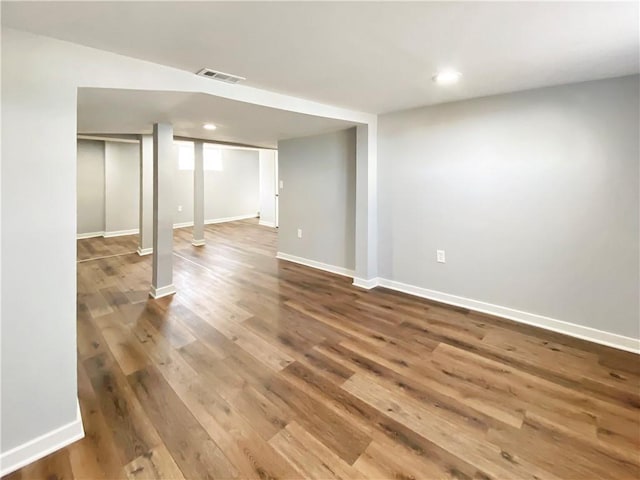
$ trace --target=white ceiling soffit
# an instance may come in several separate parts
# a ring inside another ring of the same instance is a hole
[[[168,92],[91,88],[79,88],[78,93],[78,134],[138,134],[151,133],[154,122],[168,122],[174,126],[174,136],[240,144],[266,148],[277,148],[278,140],[326,133],[352,127],[356,124],[338,120],[313,116],[236,101],[201,93]],[[203,128],[206,123],[216,124],[216,130],[210,131]]]
[[[2,24],[17,28],[194,72],[206,67],[248,78],[243,84],[357,110],[378,113],[443,102],[557,84],[633,74],[639,72],[639,3],[633,2],[159,2],[2,2]],[[431,79],[436,70],[454,68],[463,74],[461,83],[444,88],[434,84]]]

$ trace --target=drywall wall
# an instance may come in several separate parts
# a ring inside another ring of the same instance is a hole
[[[221,149],[221,155],[222,171],[204,170],[204,206],[205,222],[212,222],[237,217],[256,216],[259,208],[259,186],[258,179],[259,173],[258,150]],[[180,170],[176,162],[176,173],[174,187],[174,198],[176,206],[174,221],[176,225],[193,223],[193,170]]]
[[[193,170],[179,170],[177,160],[174,181],[174,186],[173,193],[175,206],[174,213],[174,225],[181,225],[193,222],[194,194],[194,174]]]
[[[91,234],[108,236],[129,233],[139,228],[139,193],[140,185],[139,144],[133,143],[107,142],[79,139],[77,145],[77,167],[78,211],[77,230],[79,237]]]
[[[205,221],[250,215],[257,216],[259,205],[259,171],[258,150],[248,150],[222,149],[222,171],[205,170],[204,175],[205,203]]]
[[[24,44],[22,36],[10,35],[2,28],[2,175],[2,245],[2,325],[1,354],[2,408],[1,429],[3,455],[8,452],[76,420],[77,407],[76,380],[76,147],[76,87],[60,72],[76,70],[70,65],[62,65],[60,56],[42,47],[43,43],[37,40]],[[46,240],[47,248],[33,248]],[[43,70],[45,62],[51,67],[48,74]],[[37,131],[37,142],[32,136]],[[38,279],[36,290],[33,279]]]
[[[27,459],[43,455],[47,448],[57,448],[75,439],[72,435],[43,446],[48,441],[50,433],[70,424],[83,428],[77,412],[76,351],[76,167],[77,89],[83,87],[136,89],[199,92],[276,108],[356,122],[376,122],[375,116],[241,85],[230,85],[196,76],[189,72],[2,27],[2,77],[1,254],[2,282],[0,291],[2,324],[1,357],[2,406],[1,427],[2,472],[5,473]],[[56,287],[38,289],[38,302],[33,301],[33,278],[40,278],[40,284]],[[44,239],[48,242],[46,249],[32,248]],[[10,463],[3,461],[10,451],[12,455]],[[31,137],[34,131],[38,132],[38,142]]]
[[[104,142],[89,140],[78,140],[77,148],[77,234],[99,234],[104,231],[105,212],[104,185],[105,180],[104,173],[104,159],[105,151]]]
[[[393,281],[510,308],[634,338],[640,337],[639,280],[639,76],[632,76],[497,96],[384,115],[379,118],[379,276]],[[446,250],[446,264],[436,263],[436,249]]]
[[[355,264],[355,205],[356,165],[355,128],[322,135],[288,140],[278,142],[278,179],[283,182],[283,188],[279,190],[279,215],[278,252],[324,264],[353,271]],[[302,238],[298,238],[298,229],[302,229]]]
[[[140,178],[140,144],[112,142],[105,142],[105,184],[104,188],[105,214],[105,235],[110,235],[127,232],[137,231],[139,226]]]
[[[260,223],[261,225],[273,227],[277,226],[276,221],[276,151],[272,150],[259,150],[259,201]]]
[[[139,229],[140,149],[139,144],[85,140],[78,140],[78,234],[82,236],[93,233],[107,236],[131,233]],[[259,163],[257,150],[222,149],[222,171],[205,171],[205,220],[211,222],[237,217],[256,216],[259,209]],[[181,170],[176,158],[174,181],[174,226],[193,224],[193,170]],[[152,198],[151,190],[147,195]]]

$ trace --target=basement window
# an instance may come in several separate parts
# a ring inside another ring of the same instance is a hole
[[[194,170],[194,144],[191,142],[173,142],[178,149],[178,170]]]
[[[214,148],[205,146],[204,151],[203,166],[205,171],[223,171],[222,155],[222,151],[218,148]]]
[[[178,169],[182,171],[194,171],[194,142],[174,142],[178,150]],[[203,167],[205,171],[223,171],[222,150],[205,144],[203,154]]]

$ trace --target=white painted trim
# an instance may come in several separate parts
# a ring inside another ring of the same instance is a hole
[[[140,256],[144,256],[149,255],[153,253],[153,248],[151,247],[142,249],[139,245],[137,249],[137,254]]]
[[[85,239],[99,237],[104,236],[105,232],[101,231],[97,232],[89,232],[85,233],[77,234],[77,239]]]
[[[139,233],[139,229],[131,229],[129,230],[124,230],[116,231],[104,232],[103,236],[104,238],[108,238],[122,236],[137,234]]]
[[[0,476],[4,476],[40,459],[78,440],[82,439],[85,435],[83,427],[81,412],[78,404],[77,409],[76,418],[71,422],[3,453],[0,456]]]
[[[173,229],[189,227],[192,227],[193,225],[193,221],[189,221],[191,222],[187,222],[175,223],[173,225]]]
[[[361,288],[369,290],[379,285],[379,280],[376,276],[376,278],[368,279],[364,279],[356,277],[354,277],[353,285]]]
[[[176,289],[172,284],[163,287],[157,288],[151,284],[150,291],[150,296],[155,299],[161,298],[166,296],[176,294]]]
[[[140,229],[131,229],[127,230],[104,232],[103,231],[97,232],[90,232],[77,234],[77,239],[84,239],[98,237],[108,238],[121,236],[138,234]],[[213,224],[231,222],[259,217],[254,213],[243,215],[213,219],[209,219],[205,220],[204,224]],[[194,226],[192,221],[190,222],[185,222],[172,224],[174,229],[181,228],[190,227]],[[272,223],[266,226],[276,227]]]
[[[259,225],[268,227],[275,228],[276,226],[274,222],[269,222],[261,220],[259,221]]]
[[[444,293],[394,281],[380,278],[378,284],[383,287],[424,298],[484,313],[501,317],[518,322],[556,332],[581,339],[634,353],[640,354],[640,339],[620,335],[527,312]]]
[[[304,258],[280,252],[277,251],[276,258],[318,269],[343,276],[352,277],[354,276],[354,271],[352,270],[337,266],[327,264]]]
[[[204,224],[213,224],[229,222],[242,220],[246,219],[257,218],[258,215],[256,213],[247,214],[243,215],[228,217],[224,217],[216,219],[209,219],[205,220]]]
[[[195,246],[200,247],[198,246],[203,246],[206,244],[205,239],[195,240],[196,239],[192,240],[192,245]]]
[[[139,140],[133,139],[129,139],[114,137],[92,136],[93,135],[78,134],[76,139],[87,140],[93,140],[122,143],[139,144]]]

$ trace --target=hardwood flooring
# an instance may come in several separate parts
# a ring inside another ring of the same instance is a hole
[[[126,235],[128,236],[110,237],[108,238],[98,237],[80,240],[77,243],[77,261],[83,261],[91,260],[108,257],[132,253],[136,253],[138,245],[138,239],[137,235]]]
[[[10,475],[6,479],[198,479],[202,478],[429,479],[637,479],[640,475],[640,364],[638,356],[515,323],[381,289],[366,291],[351,286],[350,279],[275,259],[276,233],[251,221],[206,226],[206,247],[190,246],[190,229],[175,230],[175,296],[154,301],[148,297],[151,257],[107,253],[135,247],[135,238],[79,240],[79,259],[87,260],[91,255],[108,258],[78,262],[78,385],[86,438]]]

